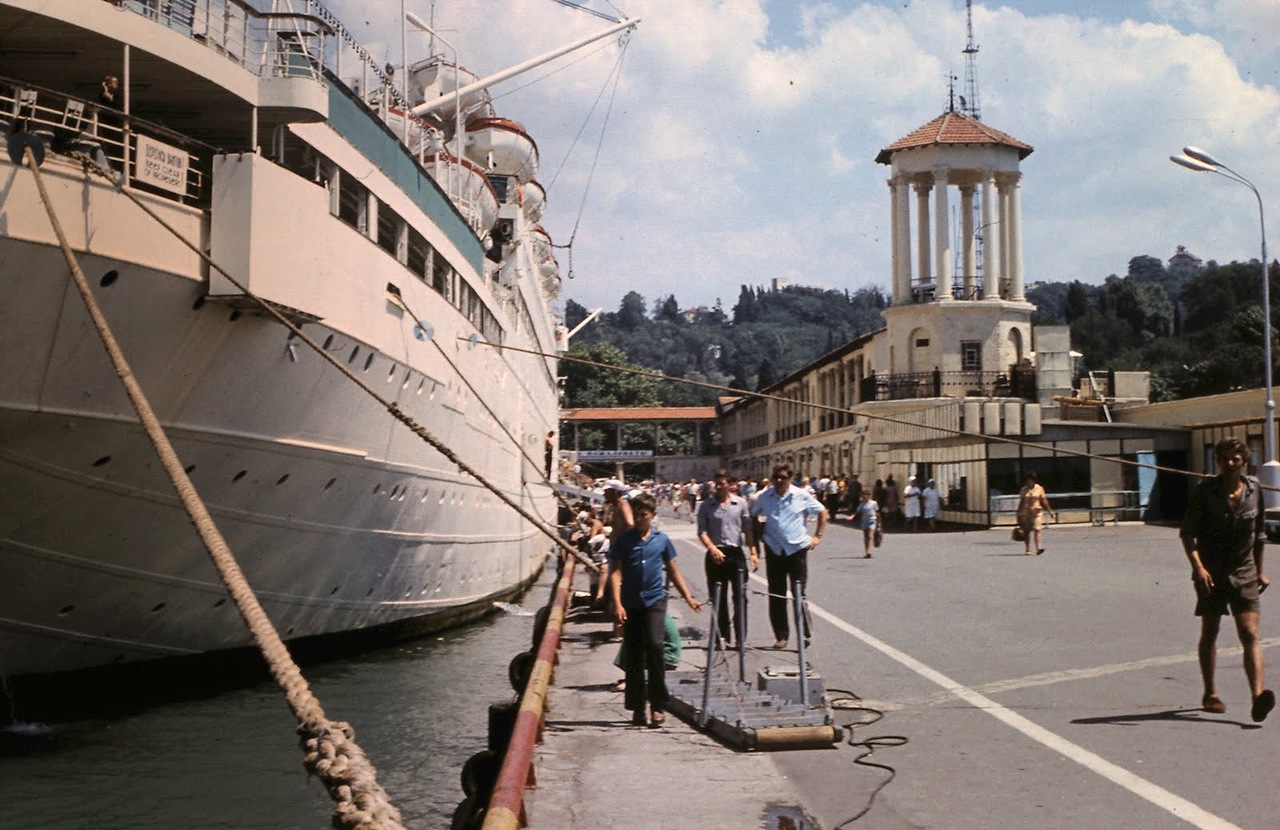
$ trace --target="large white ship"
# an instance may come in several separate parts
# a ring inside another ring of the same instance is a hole
[[[500,343],[543,354],[556,351],[558,275],[548,236],[537,223],[546,196],[536,181],[537,147],[519,124],[497,116],[481,83],[442,54],[397,70],[380,66],[321,3],[292,0],[0,0],[0,124],[17,150],[38,138],[50,202],[114,332],[193,481],[279,632],[288,641],[354,632],[419,633],[477,615],[534,579],[550,546],[545,535],[385,411],[221,274],[220,268],[275,308],[530,513],[552,520],[554,504],[542,467],[544,437],[557,426],[555,360],[484,344]],[[249,637],[141,427],[78,297],[30,168],[8,156],[0,166],[0,674],[16,678],[238,649]],[[98,97],[107,74],[121,80],[113,106]],[[155,212],[176,234],[138,208],[131,195]]]

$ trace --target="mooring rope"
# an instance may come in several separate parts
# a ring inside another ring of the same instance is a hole
[[[1070,456],[1110,462],[1120,465],[1182,475],[1190,478],[1205,479],[1214,477],[1214,473],[1203,473],[1112,456],[1108,456],[999,435],[980,434],[938,424],[926,424],[888,415],[878,414],[809,401],[796,400],[764,392],[739,389],[724,385],[670,376],[655,370],[615,365],[559,353],[556,358],[562,361],[665,381],[674,382],[726,393],[736,396],[762,399],[810,409],[854,416],[898,425],[932,430],[948,436],[979,436],[987,441],[1028,448],[1049,449],[1056,455]],[[475,344],[546,357],[553,356],[548,353],[478,339]],[[1262,484],[1264,490],[1280,491],[1280,488]]]
[[[321,779],[335,802],[333,827],[357,830],[396,830],[403,827],[399,813],[376,780],[376,770],[355,741],[351,725],[329,720],[266,614],[191,481],[123,353],[70,246],[47,191],[34,151],[28,146],[23,149],[45,209],[80,296],[118,376],[162,464],[221,577],[296,718],[307,769]]]
[[[598,571],[598,565],[559,537],[556,531],[516,502],[479,472],[463,461],[447,446],[391,401],[375,390],[299,328],[272,304],[252,293],[243,283],[213,260],[211,256],[190,241],[179,231],[127,189],[121,192],[145,213],[212,268],[220,273],[249,299],[256,304],[360,389],[381,405],[391,415],[443,455],[461,471],[469,475],[530,523],[556,545],[564,555],[575,557],[588,568]],[[85,168],[110,181],[110,176],[87,157],[79,156]]]

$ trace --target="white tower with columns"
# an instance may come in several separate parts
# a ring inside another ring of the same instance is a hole
[[[890,216],[892,255],[892,305],[883,312],[889,328],[875,363],[896,375],[935,372],[1006,372],[1026,358],[1031,347],[1029,317],[1034,308],[1024,297],[1019,162],[1034,150],[1031,146],[952,109],[883,149],[875,161],[889,166]],[[952,220],[952,205],[958,204],[957,222]]]

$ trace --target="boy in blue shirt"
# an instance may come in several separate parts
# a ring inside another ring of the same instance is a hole
[[[625,708],[633,712],[633,725],[644,725],[646,701],[651,707],[650,727],[657,728],[665,722],[664,709],[669,696],[665,681],[663,646],[667,599],[666,579],[668,575],[690,607],[697,613],[702,605],[694,599],[675,561],[676,551],[668,536],[652,527],[657,505],[649,494],[641,494],[632,499],[633,526],[612,543],[608,556],[615,617],[623,627],[625,659]]]

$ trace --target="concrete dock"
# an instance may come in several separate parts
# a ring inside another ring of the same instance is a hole
[[[605,615],[576,605],[565,628],[543,739],[535,753],[536,786],[525,795],[530,828],[827,828],[986,830],[991,827],[1268,828],[1280,824],[1280,795],[1265,771],[1280,768],[1279,716],[1253,724],[1234,629],[1225,621],[1219,641],[1218,688],[1229,709],[1224,716],[1201,713],[1191,585],[1175,529],[1137,525],[1049,528],[1044,556],[1025,557],[1002,530],[905,534],[890,532],[873,560],[862,559],[860,533],[836,523],[811,561],[810,598],[816,626],[809,661],[822,676],[847,739],[830,748],[768,753],[737,751],[670,715],[661,730],[630,726],[613,660],[617,650]],[[794,632],[789,650],[773,651],[761,581],[752,578],[748,675],[767,665],[788,665],[796,660]],[[672,604],[684,637],[683,672],[702,669],[709,616]],[[706,597],[701,554],[687,523],[664,520],[681,556],[679,562],[697,597]],[[1263,601],[1263,642],[1272,661],[1269,687],[1280,677],[1275,655],[1280,617],[1269,592]]]

